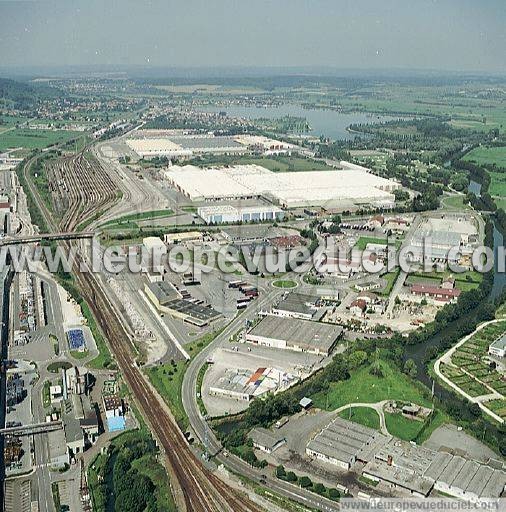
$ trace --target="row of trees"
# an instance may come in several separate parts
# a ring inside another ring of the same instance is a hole
[[[292,471],[287,472],[283,466],[279,465],[276,469],[276,475],[279,479],[296,484],[303,488],[311,491],[335,501],[339,501],[341,494],[336,488],[327,488],[323,483],[313,483],[309,477],[305,476],[298,476]]]

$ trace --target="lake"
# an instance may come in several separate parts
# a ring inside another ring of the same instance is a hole
[[[271,119],[280,118],[288,115],[293,116],[306,118],[311,128],[306,134],[318,137],[322,135],[335,140],[340,139],[354,139],[358,134],[349,133],[346,129],[350,124],[367,123],[372,123],[400,119],[401,117],[396,117],[364,113],[359,112],[353,113],[343,113],[331,110],[315,109],[304,109],[301,105],[291,104],[285,104],[280,106],[256,107],[234,105],[227,107],[201,107],[200,110],[211,112],[226,112],[229,116],[249,119],[266,118]]]

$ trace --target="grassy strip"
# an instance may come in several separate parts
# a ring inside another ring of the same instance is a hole
[[[363,425],[369,428],[380,430],[380,419],[377,411],[371,408],[363,407],[351,407],[346,410],[342,411],[339,415],[341,418],[355,422]]]
[[[395,437],[408,441],[416,439],[424,427],[424,422],[409,419],[405,417],[400,413],[391,413],[385,412],[385,419],[388,432]]]
[[[83,315],[86,318],[87,324],[91,331],[95,341],[99,353],[100,354],[87,364],[88,367],[97,369],[106,368],[112,368],[113,364],[114,364],[108,347],[100,329],[87,303],[81,299],[80,304]]]
[[[292,288],[296,287],[297,283],[295,281],[291,280],[277,280],[272,283],[274,287],[281,288]]]
[[[144,220],[152,220],[160,218],[169,217],[175,214],[172,209],[165,209],[163,210],[156,210],[144,212],[135,213],[126,215],[119,218],[110,220],[99,226],[101,228],[109,228],[112,226],[116,226],[121,227],[121,224],[134,222]]]
[[[279,465],[276,469],[276,477],[282,480],[298,485],[302,488],[324,497],[333,501],[339,501],[341,497],[341,492],[334,488],[328,488],[321,483],[313,483],[309,477],[305,476],[298,476],[292,471],[286,472],[283,466]]]
[[[188,364],[186,360],[177,361],[172,361],[167,364],[151,367],[147,369],[147,374],[151,382],[167,403],[180,428],[184,431],[188,428],[189,424],[188,418],[183,406],[181,390],[184,377]],[[215,339],[222,330],[218,330],[207,334],[185,346],[185,350],[187,351],[191,358],[194,358],[201,350]]]
[[[207,416],[207,410],[203,401],[202,396],[202,387],[204,376],[210,364],[206,363],[200,369],[198,374],[196,386],[197,392],[197,402],[201,413],[204,417]]]

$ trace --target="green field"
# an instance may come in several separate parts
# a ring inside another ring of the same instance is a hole
[[[383,290],[379,290],[378,293],[379,295],[386,296],[390,295],[392,289],[400,273],[400,268],[398,268],[390,272],[388,272],[382,275],[381,278],[387,281],[387,285],[386,286]]]
[[[339,413],[339,416],[344,419],[353,421],[357,423],[361,424],[367,427],[378,430],[380,429],[380,421],[378,413],[373,409],[365,407],[352,407],[348,409]]]
[[[465,155],[463,159],[467,161],[473,161],[479,164],[495,164],[500,167],[506,167],[506,145],[501,147],[479,147],[475,148]]]
[[[430,400],[423,390],[416,385],[412,380],[387,362],[380,360],[383,377],[379,377],[371,374],[369,365],[353,372],[349,380],[332,383],[329,388],[328,392],[319,392],[312,397],[316,406],[322,409],[332,410],[350,403],[373,403],[389,399],[410,402],[424,406],[431,407]]]
[[[181,429],[186,430],[188,426],[188,419],[182,403],[181,390],[184,376],[188,363],[184,359],[173,364],[169,363],[163,365],[151,367],[147,369],[147,374],[151,382],[170,407],[172,413]],[[194,341],[184,347],[187,352],[192,358],[196,355],[208,344],[212,341],[219,332],[209,333]]]
[[[500,147],[477,147],[464,156],[464,160],[474,162],[480,165],[490,165],[494,164],[499,167],[506,168],[506,146]],[[506,173],[489,171],[489,173],[491,180],[488,192],[494,197],[506,197]],[[496,202],[500,208],[506,206],[505,200]]]
[[[441,200],[443,206],[450,210],[470,210],[471,208],[469,204],[464,202],[465,195],[452,195],[450,196],[443,196],[442,201]]]
[[[274,172],[296,172],[322,170],[329,170],[334,168],[319,160],[313,160],[308,158],[292,156],[255,157],[241,156],[221,156],[219,157],[209,157],[196,159],[189,162],[198,165],[223,165],[254,164],[262,166]]]
[[[390,434],[394,436],[407,441],[411,441],[415,439],[424,427],[424,422],[409,419],[405,417],[400,413],[390,413],[386,412],[385,415],[386,427]]]
[[[365,250],[367,245],[370,244],[379,244],[386,245],[387,243],[387,239],[385,238],[369,237],[360,237],[355,244],[353,248],[359,250]]]
[[[64,142],[78,136],[82,136],[83,132],[78,132],[59,130],[42,130],[20,129],[15,129],[0,134],[0,151],[17,148],[32,149],[41,149],[57,143]]]

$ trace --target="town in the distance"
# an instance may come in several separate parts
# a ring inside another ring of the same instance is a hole
[[[40,71],[0,75],[0,297],[2,358],[0,378],[0,465],[2,509],[8,512],[187,512],[339,511],[352,500],[370,506],[384,499],[432,498],[501,511],[506,485],[506,306],[503,238],[506,234],[506,79],[500,75],[371,73],[311,74],[301,72],[221,73],[100,69],[93,72]],[[67,266],[51,261],[56,254],[74,257]],[[122,255],[138,265],[114,267]]]

